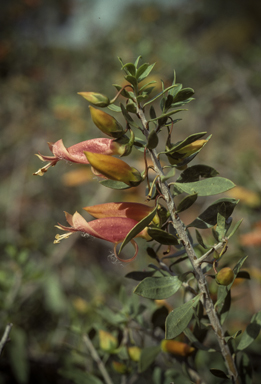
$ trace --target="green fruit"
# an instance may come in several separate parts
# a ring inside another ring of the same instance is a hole
[[[227,286],[229,285],[233,282],[234,278],[234,273],[232,269],[228,267],[225,267],[219,271],[215,277],[216,283],[219,285]]]

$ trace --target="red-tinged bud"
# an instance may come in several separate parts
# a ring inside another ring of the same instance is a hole
[[[110,103],[110,101],[108,97],[102,94],[93,92],[78,92],[78,94],[85,98],[87,101],[96,106],[101,107],[107,107]]]
[[[162,351],[170,353],[174,355],[179,356],[186,357],[192,354],[195,350],[195,348],[185,343],[174,340],[162,340],[161,345],[161,347]]]
[[[136,362],[138,362],[140,358],[141,353],[141,349],[139,347],[135,346],[132,346],[127,348],[130,359]]]
[[[99,330],[99,337],[100,347],[103,351],[110,352],[114,351],[117,347],[118,345],[118,341],[116,337],[109,333],[103,330]]]
[[[219,271],[215,277],[216,283],[219,285],[227,286],[229,285],[233,282],[234,278],[234,273],[232,269],[228,267],[225,267]]]
[[[104,138],[97,138],[78,143],[70,147],[66,148],[63,143],[62,139],[54,143],[48,143],[49,147],[52,152],[54,156],[46,156],[39,154],[37,154],[40,160],[51,162],[33,174],[41,176],[47,171],[49,167],[56,165],[57,161],[63,160],[74,163],[85,164],[89,164],[84,152],[85,151],[104,154],[109,155],[117,154],[121,156],[125,153],[125,145],[120,141],[122,140],[116,141],[112,139]]]
[[[101,131],[109,136],[116,138],[120,138],[124,134],[124,130],[123,128],[114,117],[101,110],[95,108],[91,106],[89,106],[91,114],[92,119],[94,123]]]
[[[89,162],[96,171],[104,176],[109,179],[123,182],[128,185],[132,187],[139,185],[143,180],[142,176],[138,170],[130,166],[126,163],[120,159],[105,155],[97,154],[89,152],[84,152]]]

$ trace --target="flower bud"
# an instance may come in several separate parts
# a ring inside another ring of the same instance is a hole
[[[110,103],[110,101],[108,97],[102,94],[93,92],[78,92],[78,94],[82,96],[88,101],[94,105],[100,107],[107,107]]]
[[[204,144],[207,143],[207,140],[203,140],[197,140],[193,142],[178,150],[176,151],[181,154],[185,154],[186,156],[187,157],[193,154],[203,147]]]
[[[101,110],[95,108],[91,106],[89,106],[91,114],[92,119],[95,125],[104,133],[111,137],[118,138],[119,138],[124,135],[124,130],[123,128],[114,117]]]
[[[195,350],[195,348],[185,343],[174,340],[162,340],[161,345],[161,347],[162,351],[170,353],[174,355],[179,356],[186,357],[192,354]]]
[[[126,364],[122,363],[123,362],[113,361],[112,364],[113,369],[118,373],[123,374],[125,374],[129,372],[129,369]]]
[[[129,166],[128,164],[121,160],[107,155],[98,154],[90,152],[84,152],[89,162],[95,170],[104,176],[109,179],[123,182],[128,185],[132,187],[139,185],[143,179],[139,171],[134,168]]]
[[[141,349],[139,347],[135,346],[131,346],[127,348],[129,356],[132,361],[138,362],[140,358],[141,353]]]
[[[110,352],[116,349],[118,345],[118,341],[116,337],[115,337],[111,334],[103,330],[99,330],[99,335],[100,347],[103,351]]]
[[[229,285],[233,282],[234,278],[234,273],[232,269],[228,267],[225,267],[219,271],[215,277],[216,283],[219,285],[227,286]]]

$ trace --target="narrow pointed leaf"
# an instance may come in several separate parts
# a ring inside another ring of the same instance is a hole
[[[176,86],[172,88],[168,93],[172,95],[174,99],[175,97],[178,93],[179,93],[182,88],[182,84],[174,84],[176,83],[172,84]]]
[[[205,244],[201,235],[199,231],[197,229],[195,230],[196,234],[196,237],[198,242],[204,249],[208,249],[208,248]]]
[[[182,282],[178,276],[171,276],[167,277],[148,277],[141,281],[133,292],[143,297],[155,300],[159,300],[168,298],[177,292],[181,286]]]
[[[196,182],[182,183],[177,183],[179,182],[174,183],[175,188],[183,192],[190,194],[196,193],[199,196],[210,196],[222,193],[227,191],[235,187],[234,183],[228,179],[220,177],[216,177],[214,178],[210,178],[202,180]]]
[[[149,65],[146,69],[139,77],[137,81],[140,82],[146,78],[150,73],[154,67],[156,63]]]
[[[192,194],[187,196],[178,204],[177,208],[177,212],[179,213],[187,209],[194,204],[194,203],[197,199],[198,195],[195,193]]]
[[[148,233],[153,239],[161,244],[168,245],[179,245],[179,243],[178,239],[174,236],[158,228],[150,227],[148,229]]]
[[[109,109],[115,112],[121,112],[121,108],[118,106],[113,104],[109,104],[111,105],[108,105],[108,109]]]
[[[147,63],[142,64],[137,70],[136,73],[136,77],[138,80],[140,76],[146,71],[149,66],[149,64]]]
[[[153,219],[157,212],[157,205],[152,212],[135,225],[132,229],[127,235],[121,245],[119,252],[120,253],[126,244],[129,242],[136,236],[146,227],[149,225],[149,224]]]
[[[171,112],[163,113],[163,114],[159,116],[154,119],[150,119],[149,122],[153,122],[161,119],[170,117],[171,116],[176,113],[183,111],[187,111],[187,109],[176,109],[178,110],[169,111]]]
[[[238,221],[228,236],[228,239],[232,237],[237,230],[241,224],[243,220],[244,219],[242,219]]]
[[[120,190],[132,188],[123,182],[117,181],[107,179],[105,180],[99,181],[101,182],[99,183],[108,188]]]
[[[176,337],[182,333],[186,328],[191,320],[193,316],[194,312],[193,308],[195,307],[200,299],[201,295],[197,295],[196,297],[182,305],[172,311],[171,311],[166,320],[166,334],[165,338],[168,339],[172,339]]]
[[[136,58],[138,59],[136,59],[134,64],[137,69],[139,62],[142,57],[141,55]]]
[[[226,231],[226,214],[225,210],[226,210],[225,204],[222,204],[220,207],[219,211],[217,215],[217,224],[216,231],[218,235],[218,241],[220,241],[224,238]]]

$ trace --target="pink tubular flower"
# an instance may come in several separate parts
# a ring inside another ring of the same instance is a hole
[[[86,233],[94,237],[108,241],[114,243],[114,252],[116,256],[120,261],[127,262],[134,260],[136,258],[138,251],[138,247],[135,241],[131,240],[132,243],[135,249],[135,255],[131,258],[127,260],[121,259],[117,256],[116,248],[119,243],[123,241],[132,228],[138,223],[137,221],[129,218],[123,217],[108,217],[95,220],[88,222],[77,212],[72,215],[66,212],[65,213],[66,219],[70,226],[71,227],[67,227],[60,224],[56,227],[58,228],[71,233],[64,235],[56,235],[54,243],[59,243],[62,239],[67,237],[74,232],[78,232]],[[141,237],[147,240],[152,239],[148,236],[146,228],[135,237]]]
[[[54,166],[59,160],[63,160],[75,163],[86,164],[90,164],[84,153],[86,151],[93,153],[103,154],[108,155],[115,155],[113,154],[123,155],[126,147],[112,139],[104,138],[97,138],[85,141],[84,141],[67,148],[64,145],[62,139],[61,139],[54,143],[48,143],[50,149],[54,156],[46,156],[39,154],[36,155],[41,161],[50,161],[45,167],[41,168],[33,174],[36,175],[42,176],[47,171],[49,167]]]

